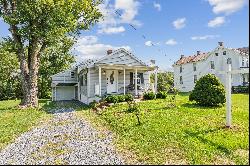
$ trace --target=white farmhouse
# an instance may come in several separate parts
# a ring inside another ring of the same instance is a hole
[[[182,92],[188,92],[194,89],[195,83],[198,79],[204,75],[209,74],[207,73],[213,74],[219,78],[221,82],[225,85],[225,76],[219,71],[225,71],[227,60],[230,57],[232,61],[232,70],[237,70],[237,73],[232,74],[232,86],[245,85],[249,85],[249,48],[245,47],[236,49],[224,47],[223,42],[218,42],[219,46],[210,52],[204,53],[197,51],[196,55],[185,57],[183,54],[178,61],[174,63],[173,67],[174,69],[174,86]]]
[[[98,101],[103,96],[110,94],[125,94],[129,93],[137,96],[150,89],[156,88],[157,83],[153,88],[150,82],[150,72],[155,71],[157,67],[156,66],[148,65],[140,60],[135,56],[133,54],[122,48],[112,52],[112,50],[108,50],[106,55],[99,59],[89,59],[74,67],[68,70],[63,71],[52,76],[52,101],[67,100],[78,100],[84,103],[88,104],[94,100]]]

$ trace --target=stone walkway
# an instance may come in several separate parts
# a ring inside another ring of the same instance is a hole
[[[34,164],[38,165],[49,164],[62,164],[79,165],[79,164],[86,165],[104,165],[109,164],[116,165],[125,163],[115,150],[112,144],[112,133],[101,133],[96,130],[87,122],[83,119],[76,116],[74,110],[69,108],[70,109],[58,109],[54,110],[53,118],[49,122],[24,133],[11,144],[0,152],[0,165],[7,164]]]

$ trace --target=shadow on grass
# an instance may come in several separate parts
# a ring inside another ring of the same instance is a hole
[[[214,109],[224,107],[220,105],[221,106],[201,106],[195,103],[183,103],[185,104],[181,104],[181,107],[189,108],[193,108],[208,109]]]
[[[88,110],[90,107],[87,105],[81,102],[76,100],[68,101],[53,101],[48,100],[44,101],[41,101],[47,103],[45,104],[40,108],[42,109],[47,113],[51,114],[58,113],[62,113],[66,112],[77,111]],[[60,111],[59,112],[55,110],[59,110],[60,108]]]
[[[184,131],[188,136],[196,138],[200,141],[205,144],[207,144],[211,146],[213,146],[218,150],[226,154],[227,155],[229,155],[231,153],[230,150],[229,150],[225,147],[224,146],[214,142],[205,138],[204,139],[205,134],[212,133],[216,132],[220,130],[225,129],[225,127],[217,127],[219,128],[205,130],[196,132],[191,131],[187,130],[184,130]]]

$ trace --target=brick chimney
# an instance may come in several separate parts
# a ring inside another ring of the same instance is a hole
[[[107,55],[110,55],[112,52],[112,50],[110,49],[108,50],[107,51]]]
[[[201,51],[197,51],[197,55],[200,55]]]
[[[222,47],[224,46],[224,43],[222,42],[218,42],[218,45]]]

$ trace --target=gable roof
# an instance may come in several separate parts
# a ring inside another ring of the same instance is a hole
[[[130,59],[132,60],[128,63],[131,65],[135,65],[148,66],[147,64],[140,60],[134,55],[128,51],[123,48],[119,48],[121,49],[116,50],[112,53],[101,58],[97,59],[88,59],[82,62],[78,65],[75,67],[78,67],[82,69],[85,68],[93,67],[96,64],[125,64],[126,60],[128,60],[128,57],[132,58]],[[123,53],[123,55],[120,54]]]
[[[179,65],[180,65],[188,63],[200,61],[207,58],[209,54],[209,52],[207,53],[202,53],[198,55],[194,55],[186,57],[183,57],[181,58],[174,64]]]
[[[189,63],[196,62],[206,59],[210,54],[210,52],[206,52],[208,53],[202,53],[198,55],[194,55],[185,57],[185,56],[180,58],[174,65],[180,65]],[[238,53],[244,56],[249,56],[249,47],[243,47],[241,48],[236,48],[238,49],[230,48],[226,48],[229,49]]]

